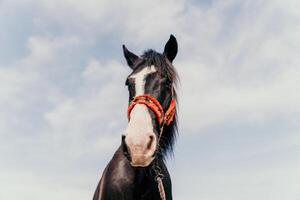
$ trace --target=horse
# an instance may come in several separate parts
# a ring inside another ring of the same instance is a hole
[[[178,80],[178,75],[172,63],[177,54],[178,46],[176,38],[171,34],[169,39],[165,45],[163,53],[159,53],[152,49],[146,50],[140,57],[131,52],[123,45],[123,53],[128,65],[132,70],[126,80],[125,84],[128,88],[129,94],[129,104],[127,112],[128,124],[121,138],[121,144],[104,170],[102,176],[94,193],[93,200],[172,200],[172,188],[170,175],[165,163],[167,157],[173,154],[173,147],[178,132],[177,125],[177,114],[176,107],[177,103],[176,92],[176,84]]]

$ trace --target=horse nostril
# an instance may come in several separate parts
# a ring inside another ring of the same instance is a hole
[[[154,136],[150,135],[152,136],[149,136],[150,139],[147,146],[147,149],[150,150],[153,142],[154,142]]]

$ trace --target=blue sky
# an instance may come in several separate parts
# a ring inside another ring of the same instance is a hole
[[[124,85],[126,77],[130,72],[122,55],[121,45],[125,43],[131,51],[140,54],[147,48],[162,50],[171,33],[176,36],[179,44],[179,52],[174,64],[182,81],[178,87],[179,99],[179,134],[174,157],[167,161],[173,180],[174,199],[233,200],[298,200],[300,196],[300,67],[300,26],[299,1],[294,0],[282,1],[240,1],[236,0],[218,1],[157,0],[146,2],[139,1],[91,0],[80,1],[58,0],[23,1],[1,0],[0,5],[0,149],[0,199],[10,200],[67,199],[81,200],[91,198],[103,169],[120,143],[121,134],[126,125],[127,90]]]

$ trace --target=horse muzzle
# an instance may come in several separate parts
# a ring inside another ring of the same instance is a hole
[[[127,136],[123,136],[123,151],[125,155],[128,159],[133,167],[147,167],[153,161],[155,157],[154,157],[156,150],[157,145],[157,141],[156,137],[154,133],[149,133],[145,134],[139,134],[138,137],[133,135],[128,134]]]

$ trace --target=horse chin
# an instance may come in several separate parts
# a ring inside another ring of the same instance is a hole
[[[154,159],[154,157],[149,158],[151,159],[133,159],[130,163],[132,167],[147,167],[151,164]]]

